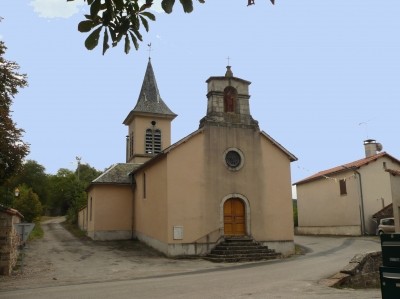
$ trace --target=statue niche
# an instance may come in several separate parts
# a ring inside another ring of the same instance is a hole
[[[224,89],[224,112],[232,112],[234,113],[236,109],[237,95],[237,90],[234,88],[230,86],[229,86]]]

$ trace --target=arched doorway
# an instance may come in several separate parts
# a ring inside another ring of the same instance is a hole
[[[238,236],[246,234],[246,221],[245,204],[241,199],[237,198],[231,198],[226,200],[223,207],[224,215],[224,235],[236,235]]]

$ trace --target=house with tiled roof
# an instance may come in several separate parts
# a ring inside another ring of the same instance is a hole
[[[400,171],[400,160],[385,152],[379,152],[383,147],[373,139],[364,140],[365,158],[361,159],[319,172],[295,183],[297,191],[298,223],[297,233],[302,234],[341,235],[372,235],[376,233],[377,223],[373,215],[395,201],[397,187],[391,177]]]
[[[198,129],[175,143],[171,144],[171,122],[177,115],[166,105],[159,92],[150,59],[136,105],[128,114],[123,122],[128,128],[126,139],[126,162],[116,164],[92,182],[88,189],[88,205],[80,212],[79,222],[82,228],[86,228],[88,236],[95,240],[130,239],[136,238],[169,256],[206,254],[222,240],[232,236],[250,238],[285,255],[294,253],[294,241],[290,172],[290,163],[298,159],[269,135],[260,129],[250,112],[249,81],[234,77],[229,65],[224,76],[210,77],[207,81],[206,115],[200,120]],[[187,100],[196,106],[195,98],[191,95]]]

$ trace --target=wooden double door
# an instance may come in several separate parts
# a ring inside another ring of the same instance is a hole
[[[231,235],[238,236],[246,234],[246,228],[245,207],[244,202],[238,198],[231,198],[224,203],[224,235]]]

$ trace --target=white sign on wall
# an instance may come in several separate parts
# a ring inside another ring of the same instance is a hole
[[[182,240],[183,238],[183,226],[174,226],[173,229],[173,239],[176,240]]]

